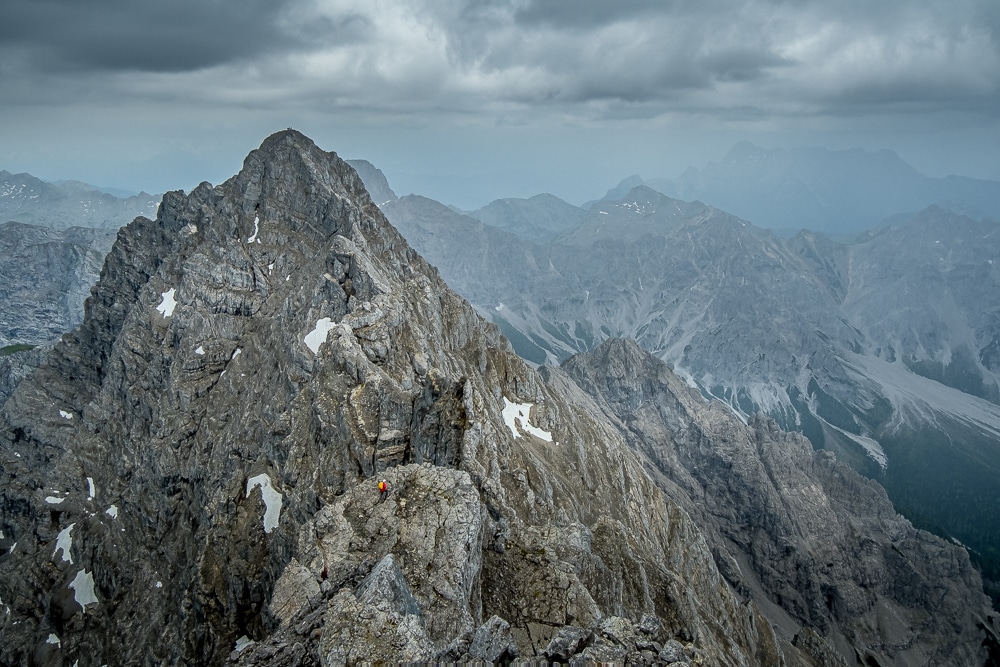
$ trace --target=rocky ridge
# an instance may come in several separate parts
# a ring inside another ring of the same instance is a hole
[[[982,586],[966,552],[917,529],[896,513],[881,486],[858,475],[829,452],[815,451],[803,436],[781,431],[772,420],[757,416],[747,427],[718,402],[710,403],[635,342],[611,339],[591,353],[573,356],[561,368],[596,401],[606,416],[620,424],[632,449],[642,453],[664,493],[689,513],[701,529],[720,568],[735,590],[759,603],[784,638],[800,644],[804,639],[802,630],[808,627],[831,639],[841,654],[865,664],[978,664],[977,624],[989,627],[996,622],[978,589]],[[949,626],[972,611],[973,624]]]
[[[773,632],[753,606],[736,601],[687,513],[664,500],[614,429],[554,393],[406,244],[370,201],[353,169],[290,130],[273,136],[249,156],[240,174],[222,185],[166,195],[156,221],[138,218],[121,233],[105,264],[81,326],[56,345],[45,364],[21,383],[4,407],[2,429],[2,601],[5,662],[142,664],[217,663],[229,657],[242,637],[262,645],[303,614],[323,608],[321,636],[306,651],[324,665],[362,657],[388,661],[444,655],[489,655],[506,622],[519,655],[530,655],[565,626],[590,627],[617,616],[620,629],[649,613],[656,642],[685,637],[699,655],[718,664],[756,664],[763,655],[778,660]],[[354,646],[344,655],[334,637],[359,637],[358,599],[407,624],[414,643]],[[407,584],[391,593],[363,580],[389,555],[377,577]],[[375,476],[390,480],[390,498],[378,505]]]
[[[898,633],[870,635],[865,619],[849,627],[836,612],[814,609],[810,578],[757,575],[766,591],[798,591],[790,616],[804,625],[791,642],[781,626],[777,633],[728,568],[718,537],[758,548],[755,573],[787,552],[767,553],[776,533],[737,542],[739,531],[759,519],[722,506],[736,497],[713,491],[716,526],[704,534],[680,501],[660,489],[668,477],[640,436],[653,440],[658,427],[623,429],[614,388],[587,392],[563,370],[535,371],[407,245],[372,202],[353,169],[293,130],[275,134],[248,156],[241,173],[220,186],[166,194],[155,221],[139,217],[119,234],[78,329],[66,336],[7,400],[0,419],[0,624],[3,662],[126,664],[340,664],[357,661],[553,659],[739,665],[820,664],[838,651],[854,658],[870,650],[900,661],[946,634],[960,659],[981,659],[988,611],[960,549],[925,537],[955,564],[947,573],[919,570],[947,610],[962,599],[967,608],[945,629],[903,613]],[[731,420],[703,426],[697,444],[712,461],[753,444],[783,442],[778,432],[758,436]],[[900,570],[871,566],[886,581],[849,597],[851,576],[831,579],[858,610],[889,599],[918,616],[922,597],[891,597]],[[871,500],[903,560],[927,558],[871,486]],[[846,569],[866,562],[847,548],[837,553]],[[689,407],[673,419],[699,421],[703,414]],[[819,548],[810,542],[799,549],[798,563]],[[385,500],[374,489],[379,477],[390,483]],[[832,621],[852,632],[841,646]],[[733,441],[714,456],[716,434]],[[804,462],[800,440],[799,447],[786,465]],[[824,502],[826,491],[810,488],[813,501]],[[777,523],[777,535],[801,524]],[[866,484],[837,468],[853,486]],[[738,527],[720,527],[729,513]]]
[[[673,199],[640,184],[613,200],[597,201],[579,227],[543,245],[488,226],[477,228],[453,214],[431,215],[432,201],[415,207],[403,198],[384,207],[388,217],[441,271],[446,280],[499,326],[522,356],[537,364],[556,363],[612,337],[633,338],[703,393],[729,405],[743,420],[762,412],[885,486],[896,506],[920,525],[968,546],[989,579],[994,600],[1000,599],[1000,519],[992,509],[1000,500],[1000,404],[1000,353],[1000,236],[996,220],[976,220],[935,207],[898,219],[846,245],[820,234],[805,232],[787,240],[708,205]]]

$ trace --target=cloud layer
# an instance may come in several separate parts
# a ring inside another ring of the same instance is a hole
[[[163,2],[129,0],[8,2],[0,29],[0,80],[12,105],[50,102],[63,93],[74,98],[181,100],[207,105],[272,108],[298,104],[317,111],[360,110],[382,114],[556,113],[579,119],[655,116],[674,113],[705,113],[747,116],[898,113],[957,108],[993,116],[1000,107],[1000,9],[994,0],[839,2],[772,0],[682,2],[631,0],[617,2],[565,0],[453,1],[374,0],[364,3],[329,0],[250,0],[238,3],[198,0]]]

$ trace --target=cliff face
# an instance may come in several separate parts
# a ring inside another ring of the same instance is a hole
[[[293,130],[275,134],[248,156],[240,173],[222,185],[166,195],[155,221],[139,217],[119,234],[77,330],[65,337],[6,401],[0,421],[0,600],[1,662],[49,664],[328,664],[362,661],[509,659],[513,656],[671,662],[683,659],[718,665],[806,664],[832,654],[831,642],[804,630],[798,649],[780,641],[754,601],[739,597],[717,568],[724,538],[734,542],[756,518],[726,504],[746,497],[716,493],[708,532],[699,530],[682,495],[663,493],[664,469],[646,471],[652,455],[611,407],[615,394],[588,393],[558,369],[539,374],[515,355],[496,327],[483,321],[387,223],[350,167]],[[782,577],[803,601],[793,617],[826,631],[805,579],[783,570],[759,579],[775,591]],[[696,439],[703,457],[730,458],[731,442],[758,442],[729,423]],[[960,659],[978,659],[982,635],[967,612],[952,620]],[[928,577],[928,588],[976,586],[975,576],[956,554],[954,571]],[[922,647],[927,629],[904,616],[900,622]],[[857,630],[850,647],[889,650]],[[691,476],[699,484],[727,485],[728,468],[717,478]],[[777,549],[770,533],[759,538],[760,550]],[[880,518],[905,532],[905,523],[893,515]],[[922,557],[901,543],[901,559]],[[778,564],[777,554],[764,553],[757,561]],[[375,488],[379,478],[389,483],[385,498]],[[984,608],[968,591],[970,610]],[[844,551],[855,565],[866,555]],[[722,527],[728,512],[737,527]]]
[[[870,656],[880,664],[979,664],[982,637],[978,625],[992,623],[988,600],[984,600],[981,581],[965,550],[917,529],[895,512],[883,489],[824,451],[814,451],[804,437],[779,430],[773,421],[759,417],[746,426],[720,403],[705,403],[700,394],[683,383],[665,364],[629,341],[609,340],[592,353],[570,358],[561,368],[600,405],[603,411],[620,425],[632,449],[642,453],[665,495],[689,512],[703,532],[724,575],[739,593],[758,602],[781,636],[800,645],[805,640],[801,628],[811,628],[828,637],[843,655],[865,661]]]
[[[0,225],[0,347],[15,344],[38,345],[56,340],[60,335],[79,326],[83,315],[83,304],[98,276],[105,257],[115,240],[116,230],[75,227],[59,231],[46,227],[9,222]]]

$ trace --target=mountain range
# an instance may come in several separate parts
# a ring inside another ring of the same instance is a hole
[[[532,367],[388,222],[351,166],[289,129],[268,137],[230,181],[164,195],[155,220],[139,216],[118,233],[78,328],[66,334],[13,390],[0,411],[0,657],[5,664],[176,664],[327,665],[366,662],[525,660],[733,665],[981,665],[998,657],[998,622],[966,549],[921,530],[896,513],[882,487],[763,415],[740,419],[731,402],[711,401],[637,343],[593,332],[593,345],[557,366]],[[713,224],[739,242],[753,243],[742,221],[705,207],[677,203],[673,221],[701,243],[697,228]],[[437,231],[431,200],[398,199],[425,214],[423,233],[450,239],[472,229],[483,244],[519,238],[452,211],[454,226]],[[598,255],[575,269],[601,277],[592,312],[606,313],[618,267]],[[588,213],[580,247],[592,249],[607,236],[611,210]],[[556,271],[555,260],[523,268],[532,279]],[[523,239],[516,253],[535,252]],[[636,226],[636,240],[652,241]]]
[[[596,201],[576,228],[544,237],[515,234],[516,225],[494,227],[412,194],[382,205],[387,217],[442,273],[444,279],[501,328],[521,355],[537,364],[558,363],[611,337],[633,338],[706,396],[722,401],[744,420],[761,411],[786,428],[806,433],[814,445],[831,451],[886,487],[897,506],[918,524],[967,544],[992,583],[1000,576],[1000,458],[1000,222],[989,219],[978,220],[937,207],[897,218],[849,243],[839,243],[820,233],[804,231],[788,240],[711,206],[673,199],[646,186],[636,186],[620,199]]]
[[[29,174],[0,171],[0,326],[0,348],[15,345],[45,345],[82,323],[84,301],[97,280],[104,259],[116,237],[118,229],[139,215],[155,215],[161,197],[144,194],[119,197],[78,181],[66,181],[56,184],[43,181]]]
[[[38,224],[57,229],[62,229],[75,226],[117,229],[139,215],[154,215],[161,197],[142,192],[135,195],[120,197],[78,181],[46,182],[26,173],[12,174],[4,169],[0,174],[0,222],[15,221],[27,224]]]
[[[913,213],[935,205],[978,219],[985,217],[1000,218],[1000,182],[957,176],[934,178],[923,175],[889,149],[875,152],[857,149],[837,151],[819,148],[765,149],[744,141],[733,147],[721,162],[709,162],[702,170],[691,166],[676,179],[630,177],[608,192],[606,199],[619,200],[633,187],[643,184],[677,199],[704,201],[760,226],[776,230],[785,235],[804,229],[832,234],[857,233],[880,226],[884,219],[903,213]]]

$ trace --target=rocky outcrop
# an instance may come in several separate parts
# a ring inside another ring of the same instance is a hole
[[[0,662],[54,664],[335,664],[366,661],[543,659],[648,662],[674,660],[734,666],[795,664],[802,652],[781,641],[753,599],[738,595],[722,573],[731,563],[713,553],[714,538],[660,488],[667,477],[653,468],[616,415],[559,369],[540,374],[515,355],[496,327],[483,321],[388,224],[349,166],[293,130],[275,134],[248,156],[240,173],[220,186],[166,194],[155,221],[139,217],[118,235],[79,329],[63,337],[36,372],[19,383],[0,414],[0,624]],[[715,436],[745,437],[735,425],[697,440],[702,451],[733,448]],[[956,633],[972,637],[965,616],[954,617]],[[720,507],[719,511],[740,520],[745,510]],[[859,634],[855,646],[877,646]]]
[[[808,637],[818,632],[851,663],[870,654],[881,664],[979,664],[983,658],[978,620],[992,614],[966,550],[917,529],[895,512],[882,487],[858,475],[828,452],[814,450],[802,436],[783,432],[771,421],[760,417],[745,425],[720,403],[710,403],[673,374],[666,365],[630,341],[609,340],[592,353],[571,358],[562,367],[625,432],[630,445],[645,456],[668,497],[690,513],[704,533],[721,572],[741,595],[757,601],[784,639],[816,654]]]
[[[0,405],[2,405],[20,382],[44,362],[51,346],[30,347],[26,346],[14,346],[5,353],[0,354]]]
[[[386,204],[396,200],[397,196],[390,186],[383,172],[367,160],[347,160],[348,164],[356,171],[363,182],[367,191],[374,202],[381,207]]]

